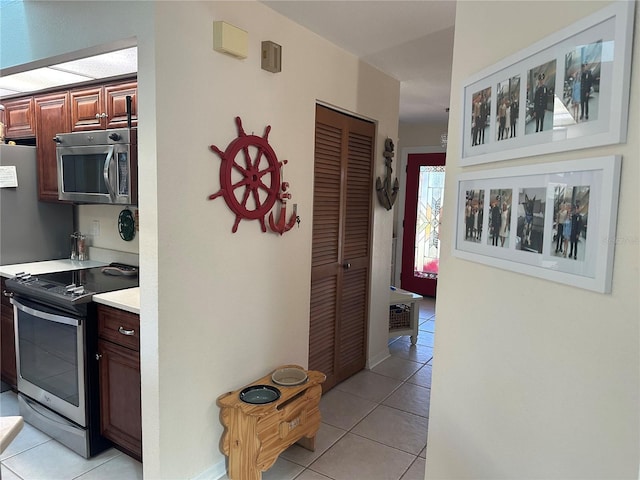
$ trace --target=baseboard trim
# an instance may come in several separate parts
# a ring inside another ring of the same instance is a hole
[[[223,478],[226,474],[226,461],[227,460],[223,459],[206,470],[202,472],[197,476],[191,480],[219,480]]]
[[[374,368],[385,360],[391,356],[389,352],[388,348],[371,357],[367,360],[367,363],[366,368],[370,370]]]

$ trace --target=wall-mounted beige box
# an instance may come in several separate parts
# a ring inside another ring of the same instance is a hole
[[[213,26],[213,46],[214,50],[234,56],[238,58],[247,58],[248,54],[248,32],[223,21],[214,21]]]

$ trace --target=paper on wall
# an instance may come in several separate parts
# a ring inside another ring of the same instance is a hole
[[[0,166],[0,188],[17,187],[18,185],[16,166]]]

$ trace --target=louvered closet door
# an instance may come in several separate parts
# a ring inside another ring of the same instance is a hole
[[[328,377],[322,389],[327,390],[364,368],[366,361],[371,222],[371,201],[373,192],[372,173],[375,127],[373,123],[345,115],[321,106],[317,106],[314,176],[314,194],[309,369],[323,371]]]

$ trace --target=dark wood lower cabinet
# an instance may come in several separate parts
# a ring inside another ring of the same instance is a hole
[[[4,297],[5,287],[5,281],[2,279],[0,290],[2,294],[0,298],[0,347],[1,379],[13,388],[16,388],[17,382],[15,341],[14,328],[13,307],[8,297]]]
[[[137,460],[142,460],[141,392],[139,341],[139,316],[120,310],[100,305],[98,311],[99,337],[98,341],[101,409],[101,434]]]

